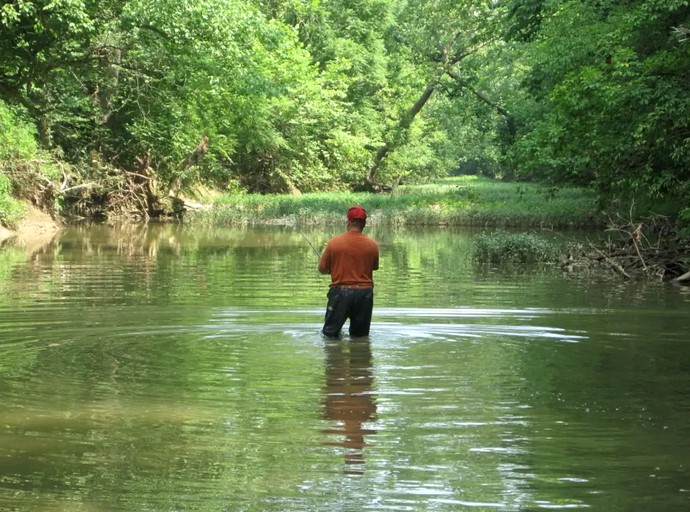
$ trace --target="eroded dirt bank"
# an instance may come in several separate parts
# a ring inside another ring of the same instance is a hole
[[[32,205],[27,205],[27,214],[23,220],[19,222],[15,230],[10,230],[0,225],[0,244],[13,243],[29,247],[40,245],[49,241],[59,232],[62,226],[48,215]]]

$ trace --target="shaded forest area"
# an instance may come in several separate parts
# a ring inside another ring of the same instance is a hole
[[[13,0],[0,3],[0,218],[9,224],[17,211],[8,195],[27,198],[62,215],[145,218],[171,214],[202,189],[266,194],[345,190],[378,191],[455,174],[472,173],[503,179],[591,187],[604,211],[627,211],[633,204],[641,216],[655,216],[649,234],[666,218],[663,236],[672,241],[690,236],[690,96],[690,3],[686,0],[523,0],[414,2],[405,0],[201,0],[190,2],[167,0]]]

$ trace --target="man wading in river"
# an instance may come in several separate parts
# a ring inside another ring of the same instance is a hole
[[[369,334],[373,305],[373,271],[379,269],[379,253],[378,244],[372,239],[363,234],[367,217],[366,210],[360,206],[354,206],[347,211],[347,231],[331,239],[328,243],[320,259],[319,270],[322,274],[331,274],[330,288],[327,295],[328,301],[324,324],[322,331],[323,335],[330,338],[338,337],[346,320],[350,318],[349,334],[354,337],[365,336]]]

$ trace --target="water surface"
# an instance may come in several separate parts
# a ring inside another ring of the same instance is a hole
[[[470,262],[471,233],[455,230],[369,230],[381,245],[381,269],[377,274],[374,318],[370,337],[326,342],[318,336],[326,301],[327,278],[316,271],[317,257],[306,239],[319,250],[338,228],[300,232],[290,227],[230,229],[153,225],[121,228],[73,227],[33,254],[18,246],[0,250],[0,511],[183,511],[482,510],[513,511],[559,509],[680,511],[690,509],[690,348],[687,330],[690,296],[684,288],[567,278],[556,271],[491,269]]]

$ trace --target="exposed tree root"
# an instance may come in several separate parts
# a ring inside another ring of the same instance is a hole
[[[63,198],[63,210],[68,217],[99,218],[116,221],[146,221],[151,218],[172,217],[179,215],[180,211],[175,209],[176,201],[172,198],[160,196],[155,178],[155,174],[150,165],[150,155],[136,159],[137,168],[130,171],[101,164],[98,180],[71,185],[74,179],[66,175],[60,193]]]
[[[185,210],[202,209],[203,205],[192,203],[171,195],[167,188],[159,188],[149,154],[135,159],[135,168],[127,170],[110,165],[97,158],[92,162],[94,169],[85,169],[83,175],[68,165],[55,162],[31,161],[3,169],[13,182],[13,195],[30,203],[56,220],[66,219],[100,219],[109,221],[144,222],[152,218],[179,218]],[[50,179],[39,169],[46,164],[59,165],[61,176],[57,179]]]

